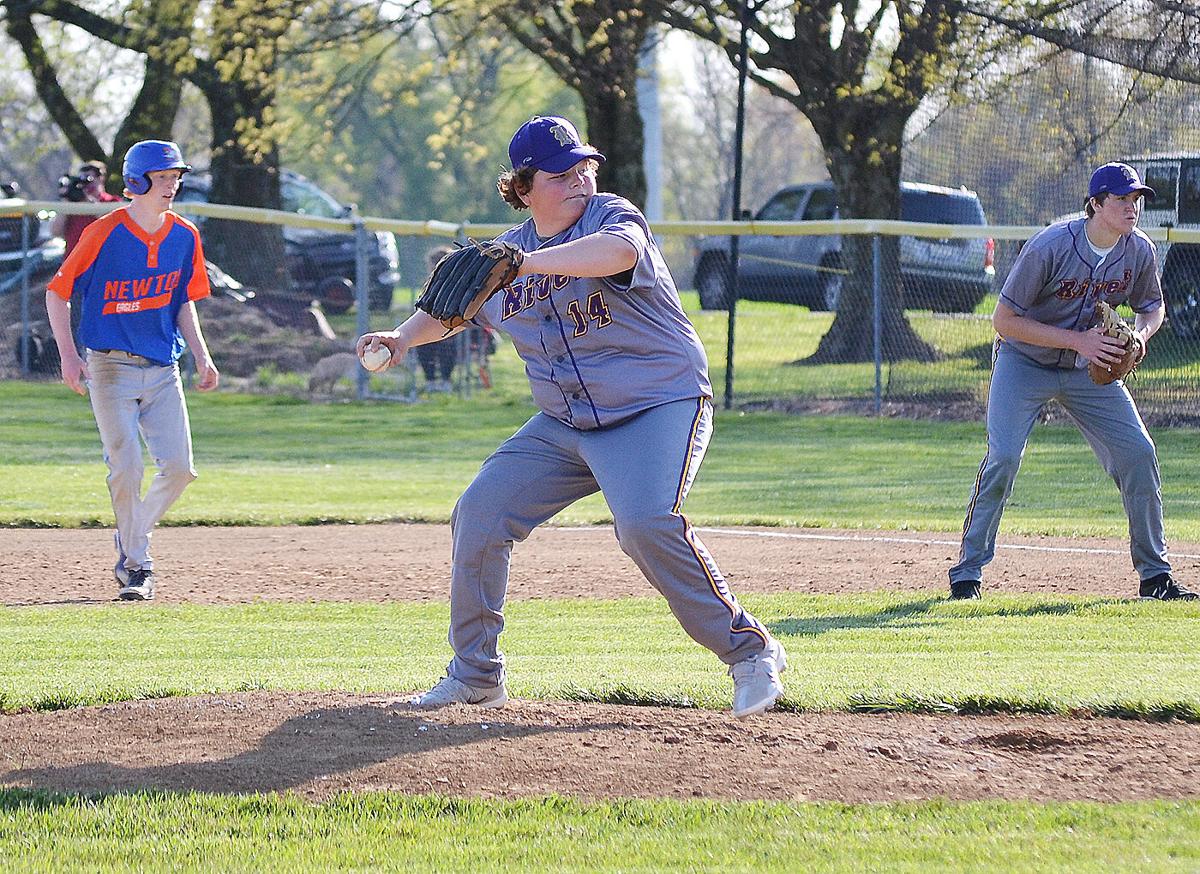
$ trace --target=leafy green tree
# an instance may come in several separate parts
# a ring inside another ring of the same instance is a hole
[[[313,57],[302,65],[285,66],[279,105],[281,119],[291,132],[283,146],[284,165],[315,178],[344,200],[357,201],[364,213],[415,219],[435,216],[454,221],[503,222],[515,216],[495,192],[496,175],[507,162],[508,135],[525,119],[531,101],[557,100],[571,113],[579,106],[576,97],[540,63],[505,34],[477,34],[476,24],[445,14],[422,21],[405,40],[384,34]]]
[[[392,25],[373,5],[324,0],[315,3],[298,0],[144,0],[98,12],[69,0],[2,0],[10,35],[21,44],[43,102],[79,154],[107,154],[83,120],[83,114],[67,100],[57,72],[40,49],[34,17],[69,24],[101,40],[146,56],[143,84],[113,146],[111,165],[130,142],[144,138],[168,138],[184,80],[195,86],[207,102],[211,124],[211,198],[214,202],[277,209],[281,206],[278,145],[289,133],[276,114],[280,68],[284,59],[324,50]],[[206,233],[210,256],[236,276],[255,285],[286,285],[281,232],[277,226],[213,221]]]
[[[121,158],[129,145],[141,139],[161,137],[171,129],[182,83],[174,68],[178,58],[178,46],[168,45],[145,55],[142,82],[114,137],[111,152],[103,146],[86,117],[69,95],[60,78],[59,69],[34,25],[33,13],[44,13],[43,4],[5,0],[2,5],[7,33],[19,46],[33,80],[36,92],[50,116],[78,156],[104,160],[111,170],[106,186],[116,194],[121,191],[120,172]],[[130,19],[151,31],[161,24],[176,28],[190,12],[172,0],[149,0],[146,6],[130,10]]]
[[[636,96],[638,73],[643,49],[656,21],[647,12],[648,4],[642,0],[564,0],[549,4],[535,0],[496,0],[485,5],[483,16],[497,19],[516,40],[549,67],[559,79],[576,91],[583,106],[588,140],[607,157],[599,175],[600,188],[618,193],[641,207],[645,205],[644,132]]]

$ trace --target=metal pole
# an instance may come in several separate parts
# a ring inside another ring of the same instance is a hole
[[[355,242],[355,278],[357,311],[356,318],[356,336],[361,336],[369,331],[368,248],[367,232],[361,218],[356,215],[353,219]],[[358,399],[362,400],[367,397],[369,384],[369,375],[364,368],[358,367],[356,371],[356,386]]]
[[[20,307],[22,327],[21,340],[21,361],[22,375],[28,377],[31,371],[30,358],[31,335],[29,290],[30,256],[30,227],[31,223],[29,214],[21,213],[22,236],[21,283],[21,302]]]
[[[646,183],[646,201],[644,213],[651,222],[663,220],[662,161],[662,133],[659,79],[657,69],[658,43],[664,36],[653,27],[647,34],[639,53],[637,85],[637,103],[642,121],[644,134],[643,161]]]
[[[745,108],[745,94],[748,64],[748,36],[749,0],[742,0],[740,7],[740,30],[737,104],[735,136],[734,171],[732,199],[732,219],[738,222],[741,218],[741,194],[743,159]],[[728,410],[732,408],[733,392],[736,305],[738,286],[739,235],[731,235],[730,250],[730,263],[724,408]]]
[[[874,409],[876,417],[881,414],[882,398],[882,304],[881,269],[881,246],[880,235],[876,234],[872,236],[872,249],[873,337],[875,376]]]

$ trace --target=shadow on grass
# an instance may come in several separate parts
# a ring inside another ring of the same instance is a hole
[[[926,598],[893,605],[870,614],[824,616],[808,618],[790,617],[771,624],[771,632],[786,636],[815,636],[832,631],[848,629],[868,629],[910,626],[914,618],[927,616],[935,605],[943,603],[943,598]]]
[[[771,624],[771,631],[784,636],[814,636],[832,631],[854,629],[908,628],[918,624],[942,624],[954,620],[968,620],[1003,617],[1066,616],[1109,603],[1126,603],[1120,600],[1059,601],[1027,604],[990,603],[986,601],[950,602],[942,597],[929,597],[891,605],[872,613],[848,615],[819,616],[808,618],[790,617]],[[935,615],[934,610],[940,605],[945,605],[948,611]]]

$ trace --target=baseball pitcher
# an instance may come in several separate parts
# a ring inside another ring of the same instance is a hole
[[[712,393],[704,350],[681,306],[676,288],[643,214],[626,199],[596,191],[596,170],[605,157],[583,141],[564,117],[533,117],[514,134],[509,151],[512,169],[499,176],[499,194],[516,210],[529,210],[531,218],[487,243],[473,242],[446,256],[433,272],[411,318],[393,331],[364,335],[358,342],[359,355],[385,345],[396,362],[413,345],[432,342],[470,323],[507,332],[524,362],[538,413],[488,458],[454,509],[450,640],[454,653],[445,678],[417,700],[427,706],[463,703],[496,708],[507,701],[504,658],[498,646],[512,546],[568,505],[601,490],[613,514],[618,542],[668,603],[686,632],[727,664],[734,683],[734,714],[739,717],[765,712],[782,695],[783,646],[735,599],[712,556],[683,513],[683,504],[708,447],[713,425]]]

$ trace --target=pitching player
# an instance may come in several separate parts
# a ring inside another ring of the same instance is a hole
[[[454,653],[445,678],[417,700],[427,706],[463,703],[495,708],[506,703],[505,662],[499,646],[512,545],[576,500],[601,490],[613,514],[618,541],[668,603],[686,632],[727,664],[734,681],[734,715],[741,717],[766,711],[784,691],[778,674],[787,667],[783,646],[735,599],[710,553],[681,511],[709,443],[714,419],[705,351],[682,309],[674,283],[642,213],[625,198],[596,192],[596,171],[604,156],[582,141],[569,120],[550,116],[531,118],[513,136],[509,151],[512,169],[499,177],[498,191],[515,210],[530,210],[531,218],[499,236],[526,253],[516,282],[487,301],[474,322],[507,332],[524,362],[538,413],[492,454],[454,508],[450,640]],[[361,336],[358,351],[385,345],[400,361],[409,347],[438,340],[447,332],[439,321],[419,310],[396,330]]]
[[[1025,244],[1004,285],[992,319],[997,336],[987,412],[987,450],[970,496],[958,562],[949,571],[952,599],[979,598],[983,566],[992,560],[1001,515],[1014,483],[1031,429],[1044,403],[1056,398],[1071,416],[1118,487],[1128,516],[1133,564],[1140,577],[1141,598],[1194,601],[1198,596],[1173,580],[1164,536],[1160,476],[1155,447],[1123,381],[1097,386],[1086,373],[1088,361],[1107,366],[1121,360],[1123,348],[1100,328],[1088,328],[1096,302],[1101,299],[1114,307],[1127,301],[1136,314],[1134,327],[1147,342],[1164,322],[1164,311],[1153,243],[1136,226],[1143,197],[1155,195],[1128,165],[1109,162],[1091,175],[1084,218],[1057,223],[1039,232]]]
[[[220,377],[204,340],[194,302],[210,293],[203,251],[196,227],[170,209],[183,174],[189,170],[176,143],[153,140],[136,143],[126,153],[123,169],[125,194],[132,202],[86,227],[78,243],[49,284],[45,302],[62,363],[63,381],[77,393],[89,395],[109,472],[107,480],[117,528],[114,539],[118,558],[114,571],[120,600],[147,600],[154,596],[155,582],[150,547],[151,530],[195,476],[187,408],[177,362],[186,344],[195,358],[200,391],[216,389]],[[143,461],[139,432],[157,467],[156,475],[142,498]],[[71,337],[70,312],[74,305],[82,310],[79,339],[86,348],[86,361],[80,356]]]

